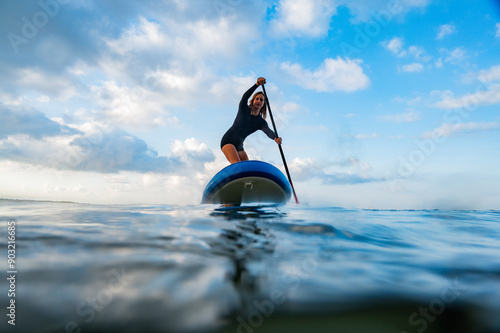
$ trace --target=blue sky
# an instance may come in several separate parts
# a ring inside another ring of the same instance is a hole
[[[366,208],[500,209],[500,113],[500,6],[497,1],[438,1],[428,0],[354,1],[298,0],[262,1],[221,0],[199,1],[120,1],[62,0],[2,1],[0,72],[0,198],[63,200],[94,203],[197,204],[209,179],[227,163],[219,148],[220,138],[232,123],[242,94],[261,76],[267,77],[267,92],[299,199],[306,204]],[[260,132],[249,137],[244,145],[251,159],[261,159],[284,169],[276,144]]]

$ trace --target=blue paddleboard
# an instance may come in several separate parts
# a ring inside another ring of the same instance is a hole
[[[202,203],[209,204],[222,204],[263,203],[285,203],[289,201],[292,192],[290,184],[284,174],[278,169],[272,165],[261,161],[251,160],[253,161],[244,161],[229,165],[216,174],[207,185],[204,191],[203,196]]]

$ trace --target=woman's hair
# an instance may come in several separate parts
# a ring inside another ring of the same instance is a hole
[[[264,97],[264,103],[260,111],[261,116],[265,119],[266,119],[267,113],[267,104]],[[254,94],[251,99],[249,105],[250,109],[253,105],[254,100],[258,95],[262,95],[264,96],[263,92],[259,91]]]

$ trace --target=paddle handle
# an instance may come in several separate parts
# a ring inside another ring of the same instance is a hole
[[[293,184],[289,171],[287,164],[281,144],[278,144],[279,149],[282,159],[286,173],[292,189],[292,192],[294,196],[296,204],[300,204],[299,203]],[[264,84],[262,84],[262,87],[267,106],[269,110],[269,114],[271,119],[272,124],[276,137],[279,137],[278,133],[273,116],[271,109],[271,108],[267,95]]]

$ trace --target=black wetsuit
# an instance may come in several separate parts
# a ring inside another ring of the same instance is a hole
[[[221,140],[221,148],[227,144],[232,144],[236,147],[237,151],[244,151],[243,143],[246,137],[258,130],[262,130],[269,138],[273,139],[276,137],[274,132],[269,127],[267,123],[260,114],[256,116],[251,115],[250,108],[247,104],[248,100],[254,91],[257,89],[258,85],[256,84],[244,93],[240,102],[238,112],[233,124],[224,135]]]

